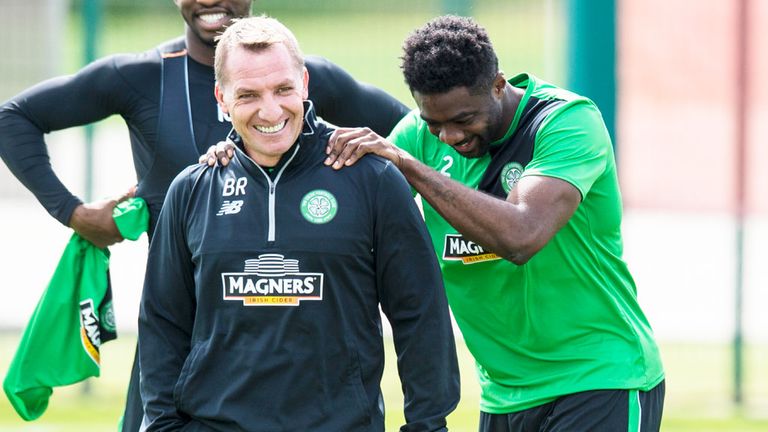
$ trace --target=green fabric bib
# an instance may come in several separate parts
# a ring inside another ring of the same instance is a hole
[[[72,384],[100,374],[100,344],[116,338],[115,325],[108,271],[110,254],[107,248],[99,249],[75,233],[69,241],[50,281],[28,323],[3,383],[3,389],[16,412],[25,420],[35,420],[45,412],[54,387]],[[114,210],[113,217],[123,237],[134,241],[147,230],[149,215],[145,202],[140,198],[132,198],[117,205]]]

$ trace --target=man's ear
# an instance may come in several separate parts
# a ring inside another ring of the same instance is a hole
[[[502,96],[507,83],[506,77],[503,72],[499,71],[494,79],[493,84],[494,95],[498,97]]]
[[[217,81],[216,81],[214,89],[215,97],[221,109],[225,114],[229,114],[228,109],[224,101],[224,89],[219,85],[221,84]]]
[[[308,70],[305,66],[303,69],[303,80],[302,99],[307,101],[308,97],[308,89],[309,75]]]

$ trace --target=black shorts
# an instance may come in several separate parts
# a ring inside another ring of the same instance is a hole
[[[506,414],[492,414],[480,412],[479,432],[579,432],[586,431],[627,432],[656,432],[660,429],[665,391],[665,383],[663,381],[654,388],[646,392],[635,390],[601,390],[581,392],[563,396],[549,403],[522,411]]]

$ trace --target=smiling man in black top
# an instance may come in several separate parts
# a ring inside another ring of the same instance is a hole
[[[222,109],[231,116],[241,141],[228,168],[192,165],[172,181],[150,248],[139,322],[141,385],[146,431],[310,431],[321,432],[384,431],[384,411],[380,386],[384,361],[379,305],[391,324],[404,396],[405,432],[446,431],[446,418],[459,400],[458,368],[450,319],[438,265],[425,226],[403,176],[394,165],[378,157],[368,157],[341,173],[324,167],[325,147],[334,128],[317,119],[311,102],[306,101],[311,80],[293,34],[273,18],[255,17],[237,22],[224,33],[216,51],[216,95]]]
[[[148,202],[151,214],[150,233],[154,227],[167,188],[174,176],[184,167],[195,162],[206,149],[225,137],[231,128],[228,116],[219,110],[214,95],[214,38],[232,19],[249,15],[252,0],[174,0],[187,24],[184,36],[140,54],[113,55],[94,62],[75,74],[51,79],[28,89],[0,106],[0,155],[11,171],[35,196],[53,217],[99,247],[105,247],[122,240],[112,218],[113,200],[84,203],[63,185],[51,166],[44,138],[45,133],[91,123],[116,114],[124,118],[129,130],[138,187],[136,194]],[[312,77],[308,90],[319,116],[337,125],[367,126],[385,135],[407,111],[406,107],[380,89],[358,82],[341,68],[320,57],[307,57],[307,68]],[[141,412],[137,388],[137,374],[134,370],[128,396],[128,405],[123,431],[130,432],[138,431]]]

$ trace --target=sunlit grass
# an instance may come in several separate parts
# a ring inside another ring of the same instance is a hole
[[[667,372],[667,396],[662,430],[674,432],[705,432],[714,431],[743,432],[768,430],[768,377],[764,371],[765,359],[768,347],[749,347],[746,353],[748,382],[745,388],[745,406],[739,409],[734,408],[730,400],[729,346],[721,345],[663,344],[662,348]],[[4,396],[0,402],[0,431],[89,432],[114,430],[122,411],[135,342],[135,337],[123,334],[118,340],[102,345],[103,369],[101,378],[89,380],[87,392],[83,383],[55,390],[48,409],[40,419],[30,423],[20,420]],[[462,376],[462,399],[456,410],[449,418],[450,430],[472,432],[477,431],[479,389],[475,380],[473,360],[460,339],[457,345]],[[382,385],[387,410],[386,431],[396,431],[402,423],[402,395],[396,371],[392,342],[388,337],[385,374]],[[4,374],[15,350],[19,334],[0,335],[0,370]]]

